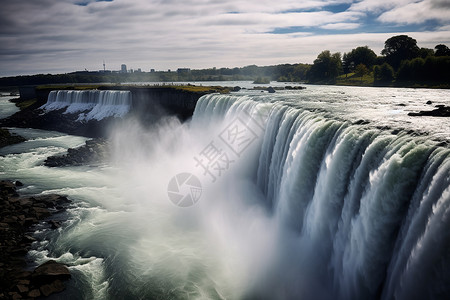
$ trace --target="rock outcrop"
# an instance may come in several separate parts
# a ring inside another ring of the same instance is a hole
[[[78,166],[83,165],[98,164],[103,162],[109,157],[108,144],[107,140],[103,139],[94,139],[86,141],[85,145],[81,146],[77,148],[69,148],[66,154],[53,156],[49,157],[45,160],[44,165],[50,167]]]
[[[20,143],[26,140],[26,139],[21,136],[13,134],[10,133],[9,130],[1,128],[0,129],[0,148],[10,145],[18,143]]]
[[[424,116],[443,117],[450,117],[450,107],[443,105],[436,105],[436,109],[429,111],[421,111],[417,113],[413,112],[408,113],[409,116]]]

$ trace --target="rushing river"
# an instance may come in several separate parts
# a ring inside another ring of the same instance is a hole
[[[437,104],[450,105],[450,91],[440,90],[308,86],[306,90],[282,91],[272,94],[246,90],[230,95],[206,95],[199,100],[192,120],[183,124],[170,116],[151,128],[144,128],[132,118],[111,129],[111,159],[100,165],[76,167],[49,168],[42,165],[45,158],[84,143],[86,138],[48,131],[14,128],[14,132],[28,138],[26,142],[0,149],[0,178],[25,182],[19,192],[23,194],[56,193],[67,195],[73,202],[67,212],[54,217],[65,221],[59,230],[50,230],[44,224],[34,229],[37,239],[28,255],[31,264],[39,264],[51,259],[67,264],[73,276],[67,284],[67,290],[52,299],[211,299],[411,299],[450,297],[450,137],[450,118],[408,117],[407,112],[433,109]]]

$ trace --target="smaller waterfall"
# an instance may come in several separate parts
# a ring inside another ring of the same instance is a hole
[[[64,114],[72,114],[79,113],[77,121],[101,120],[108,117],[122,117],[129,112],[131,105],[131,91],[124,91],[106,90],[102,91],[96,90],[77,91],[69,90],[62,90],[58,91],[51,91],[48,97],[47,103],[40,108],[48,112],[49,111],[65,109]]]

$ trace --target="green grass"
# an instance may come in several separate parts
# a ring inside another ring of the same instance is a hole
[[[367,74],[365,75],[361,78],[360,76],[356,76],[355,73],[349,73],[346,75],[341,75],[337,77],[336,81],[336,85],[340,85],[359,86],[373,86],[374,82],[374,80],[373,73]]]
[[[206,86],[184,85],[164,85],[160,86],[158,85],[156,86],[142,86],[142,88],[163,88],[174,89],[194,93],[199,93],[201,94],[217,92],[222,93],[229,93],[229,88],[222,87],[218,86]],[[85,90],[104,89],[113,88],[118,86],[126,88],[128,85],[43,85],[35,88],[41,90]],[[138,88],[141,86],[137,86]]]
[[[211,93],[215,92],[224,93],[229,93],[229,89],[224,87],[216,86],[204,86],[184,85],[175,85],[171,86],[167,86],[178,90],[185,91],[195,93]]]
[[[99,89],[97,88],[104,86],[102,85],[41,85],[36,87],[37,90],[83,90],[88,90]]]
[[[16,102],[16,106],[19,107],[20,110],[22,110],[36,103],[37,99],[34,98],[34,99],[25,100],[25,101]]]

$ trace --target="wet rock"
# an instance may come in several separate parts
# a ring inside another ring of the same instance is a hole
[[[26,140],[26,139],[18,135],[13,134],[9,132],[9,130],[2,128],[0,128],[0,148],[10,145],[18,143],[20,143]]]
[[[52,294],[61,292],[65,290],[65,286],[62,281],[58,280],[55,280],[55,281],[49,284],[46,284],[40,287],[40,289],[41,293],[45,296],[48,296]]]
[[[34,207],[31,209],[35,211],[34,212],[36,216],[37,219],[42,219],[47,217],[51,215],[50,211],[46,208],[38,207]]]
[[[53,260],[49,260],[36,268],[32,274],[32,281],[39,283],[51,283],[57,280],[65,280],[70,279],[71,275],[68,268],[64,265]]]
[[[23,185],[23,183],[22,182],[17,180],[16,182],[15,180],[15,186],[18,187],[24,186]]]
[[[288,90],[301,90],[306,89],[306,87],[300,86],[285,86],[285,89]]]
[[[442,105],[438,105],[436,109],[429,111],[421,111],[417,113],[413,112],[408,113],[409,116],[423,116],[442,117],[450,117],[450,107],[449,107]]]
[[[267,91],[270,93],[275,93],[275,89],[274,88],[270,86],[270,87],[267,88]]]
[[[109,157],[108,144],[107,140],[101,139],[94,139],[86,141],[85,145],[81,146],[77,148],[68,148],[67,154],[54,156],[49,157],[45,160],[44,165],[50,167],[77,166],[89,164],[97,164],[102,162]]]
[[[35,289],[31,290],[28,294],[28,297],[35,298],[40,297],[41,295],[41,291],[40,293],[39,289]]]
[[[19,293],[24,294],[22,293],[26,293],[30,290],[29,289],[26,285],[20,284],[16,286],[19,292]]]
[[[361,120],[358,120],[354,122],[353,123],[353,124],[358,125],[365,125],[370,123],[369,121],[360,119]]]
[[[51,220],[47,222],[50,224],[50,225],[52,229],[56,229],[61,227],[61,222],[53,220]]]
[[[65,197],[53,194],[30,197],[19,197],[16,192],[16,184],[12,181],[0,181],[0,294],[4,296],[0,298],[12,299],[33,298],[42,296],[44,293],[40,291],[40,286],[47,285],[44,289],[45,294],[58,292],[62,288],[60,283],[53,283],[57,280],[64,280],[71,277],[67,267],[55,264],[51,267],[45,267],[37,268],[36,272],[25,271],[25,257],[32,243],[35,239],[26,233],[29,227],[37,223],[46,218],[56,211],[56,207],[62,209],[71,201]],[[55,227],[61,224],[58,220],[52,223]],[[47,268],[47,274],[43,271]]]
[[[232,90],[233,92],[237,92],[241,90],[241,87],[237,86],[233,87]]]
[[[65,285],[62,281],[70,279],[71,275],[69,269],[65,265],[58,263],[54,260],[50,260],[39,266],[35,269],[31,276],[31,282],[34,287],[38,287],[41,294],[45,296],[48,296],[52,294],[61,292],[65,289]]]

